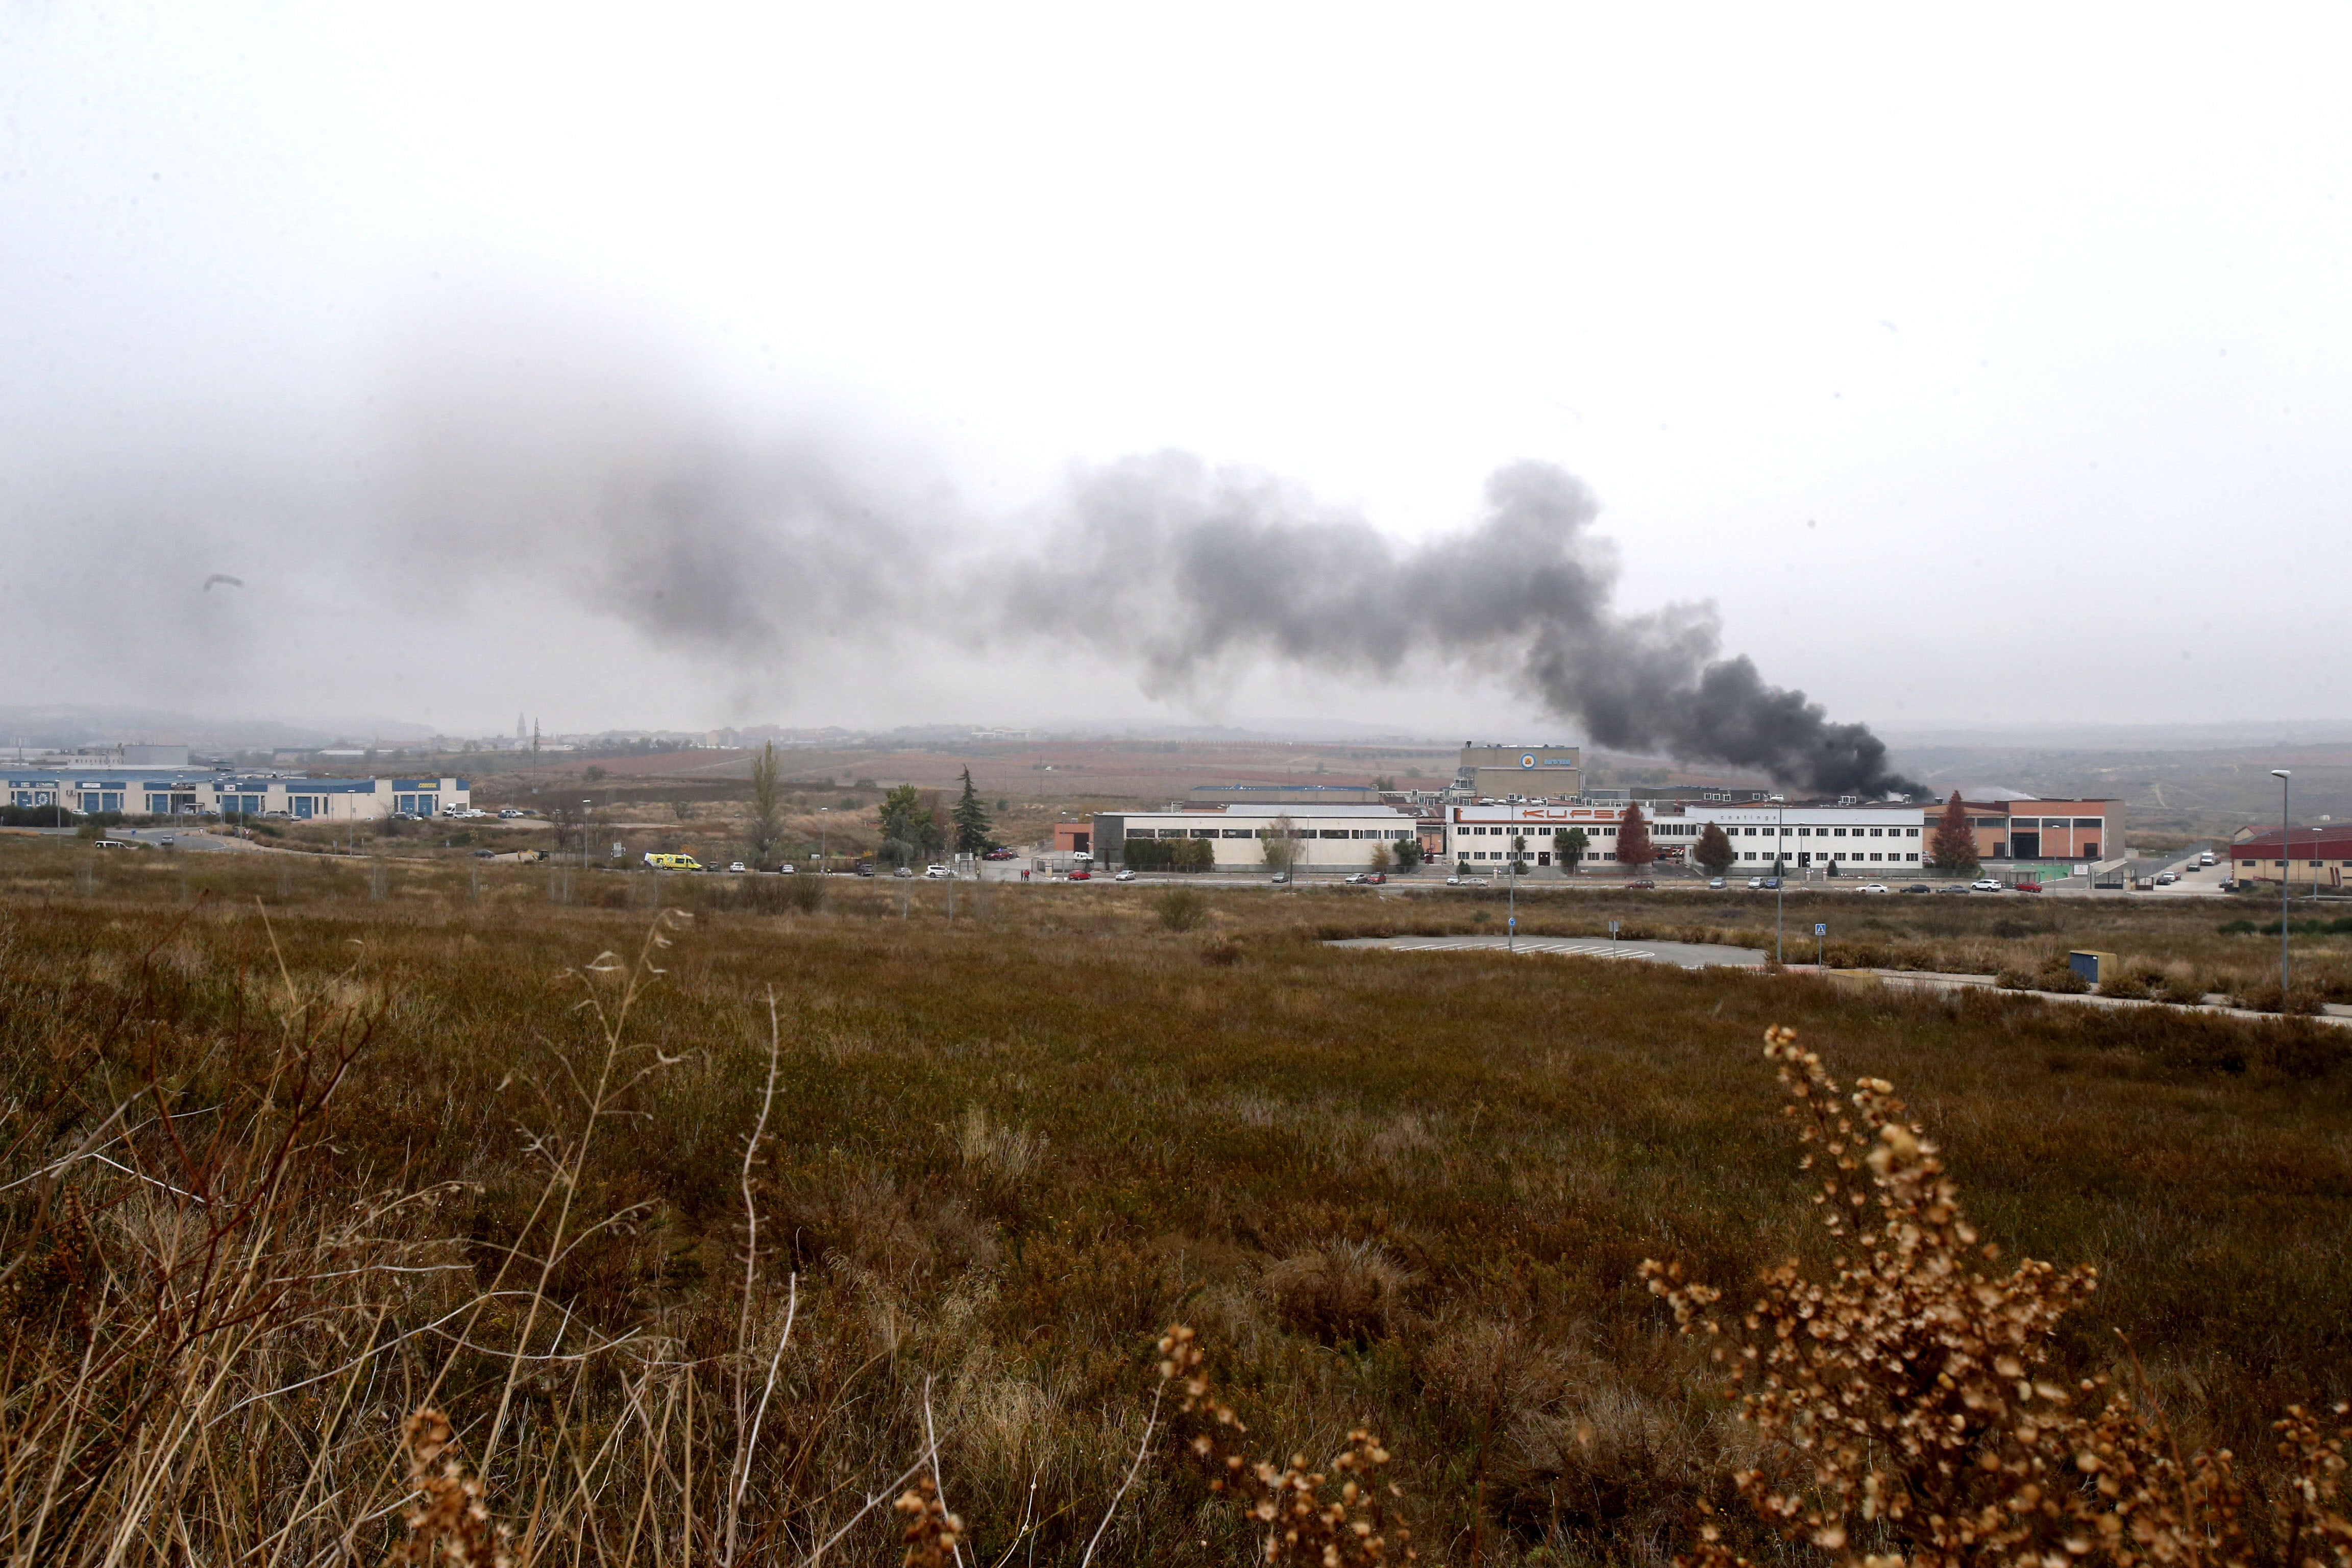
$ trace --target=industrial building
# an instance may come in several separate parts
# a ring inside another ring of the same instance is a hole
[[[1858,804],[1840,805],[1700,803],[1643,815],[1660,863],[1685,863],[1708,822],[1720,826],[1732,845],[1735,866],[1751,873],[1769,868],[1778,857],[1789,869],[1833,866],[1849,874],[1892,873],[1922,866],[1928,813],[1921,806]],[[1555,864],[1555,834],[1580,827],[1589,840],[1583,860],[1614,868],[1624,806],[1545,801],[1454,805],[1446,811],[1446,862],[1478,868],[1511,860],[1515,837],[1526,837],[1528,862],[1540,868]]]
[[[2320,889],[2340,890],[2352,873],[2352,823],[2270,829],[2243,838],[2231,845],[2229,854],[2234,877],[2241,881],[2272,882],[2286,880],[2290,890],[2305,887],[2315,895]]]
[[[2124,802],[2110,798],[2044,799],[2020,797],[2003,801],[1981,802],[1963,800],[1979,859],[2095,862],[2121,857],[2124,851]],[[1940,805],[1930,809],[1940,815]]]
[[[1239,783],[1192,786],[1187,793],[1187,801],[1193,805],[1381,805],[1381,792],[1368,785],[1343,785]]]
[[[1397,842],[1417,837],[1417,820],[1412,813],[1380,805],[1336,805],[1290,808],[1270,803],[1200,809],[1097,814],[1090,839],[1097,860],[1117,858],[1121,846],[1131,840],[1176,838],[1209,841],[1214,848],[1214,869],[1227,871],[1261,868],[1265,863],[1265,839],[1286,830],[1297,847],[1297,873],[1364,871],[1370,864],[1375,847],[1384,846],[1393,854]]]
[[[1517,795],[1528,798],[1566,798],[1582,794],[1580,747],[1554,745],[1512,746],[1465,742],[1458,762],[1454,790],[1471,799]]]
[[[20,806],[60,805],[79,815],[104,812],[138,816],[252,816],[342,822],[383,819],[399,814],[426,818],[471,808],[469,784],[462,778],[320,778],[269,774],[239,776],[172,769],[121,768],[108,770],[9,771],[0,780],[6,802]]]

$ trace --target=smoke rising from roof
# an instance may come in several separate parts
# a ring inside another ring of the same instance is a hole
[[[849,679],[876,642],[949,637],[973,648],[1082,646],[1136,670],[1147,693],[1206,705],[1262,661],[1386,680],[1503,677],[1599,744],[1750,767],[1812,790],[1874,795],[1909,789],[1866,726],[1832,723],[1801,692],[1769,686],[1745,657],[1720,658],[1720,626],[1711,605],[1676,605],[1629,616],[1613,609],[1614,550],[1591,531],[1599,503],[1582,481],[1552,465],[1519,462],[1490,476],[1481,513],[1467,529],[1408,547],[1276,478],[1165,451],[1078,472],[1024,517],[978,517],[918,458],[813,425],[783,438],[751,433],[653,346],[562,323],[506,320],[478,329],[461,321],[415,345],[394,396],[389,489],[400,512],[397,558],[437,583],[449,554],[528,574],[660,647],[697,655],[750,702],[795,681]]]
[[[1918,794],[1918,786],[1888,770],[1885,745],[1862,723],[1834,724],[1801,691],[1769,686],[1746,656],[1720,658],[1720,625],[1710,605],[1676,605],[1630,616],[1613,610],[1614,552],[1590,531],[1600,507],[1583,482],[1553,465],[1525,461],[1498,469],[1486,482],[1484,512],[1467,530],[1402,549],[1360,519],[1328,510],[1265,477],[1213,469],[1188,454],[1166,453],[1118,462],[1073,483],[1049,566],[1024,565],[1011,598],[1020,623],[1137,662],[1153,695],[1186,693],[1253,656],[1392,679],[1433,666],[1494,667],[1595,743],[1759,769],[1777,780],[1840,795]]]

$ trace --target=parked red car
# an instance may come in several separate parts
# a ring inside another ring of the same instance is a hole
[[[1090,880],[1092,877],[1091,870],[1082,868],[1070,871],[1067,879],[1072,880]]]

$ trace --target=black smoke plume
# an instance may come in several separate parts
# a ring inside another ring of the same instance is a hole
[[[1328,510],[1264,477],[1214,470],[1186,454],[1168,453],[1127,460],[1075,481],[1046,567],[1024,566],[1010,595],[1018,623],[1138,661],[1155,695],[1186,692],[1246,659],[1264,658],[1393,679],[1494,667],[1599,745],[1740,765],[1817,792],[1870,797],[1920,794],[1919,786],[1888,770],[1885,744],[1862,724],[1834,724],[1801,691],[1769,686],[1746,657],[1720,658],[1719,623],[1711,605],[1682,605],[1627,617],[1612,609],[1615,566],[1610,548],[1589,532],[1600,509],[1584,483],[1552,465],[1523,461],[1488,479],[1484,514],[1466,531],[1403,550],[1358,518]]]
[[[1874,796],[1916,790],[1887,769],[1885,745],[1862,724],[1832,724],[1801,692],[1768,686],[1745,657],[1724,658],[1713,607],[1682,604],[1632,616],[1613,611],[1614,553],[1591,531],[1599,505],[1580,479],[1540,462],[1511,465],[1488,479],[1483,513],[1466,530],[1411,548],[1274,479],[1171,452],[1134,458],[1076,476],[1021,530],[1034,547],[1006,547],[1001,521],[972,517],[918,458],[814,426],[785,440],[751,433],[655,347],[530,319],[446,322],[416,347],[389,405],[398,569],[437,595],[450,560],[520,574],[625,625],[655,645],[701,656],[747,706],[787,684],[852,679],[873,643],[934,633],[974,646],[1051,638],[1138,668],[1148,692],[1200,700],[1261,659],[1394,680],[1507,679],[1601,745],[1750,767],[1811,791]]]

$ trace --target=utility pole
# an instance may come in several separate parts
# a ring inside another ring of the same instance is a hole
[[[1785,893],[1785,876],[1783,870],[1785,853],[1785,795],[1775,795],[1777,816],[1774,857],[1774,881],[1776,900],[1775,965],[1783,963],[1783,944],[1782,941]]]
[[[1507,866],[1509,875],[1509,906],[1507,947],[1510,952],[1516,952],[1516,892],[1518,870],[1518,838],[1516,816],[1518,797],[1513,795],[1508,801],[1509,834],[1509,859]]]
[[[2291,770],[2273,769],[2272,773],[2282,781],[2282,837],[2281,858],[2282,879],[2281,928],[2281,1013],[2284,1016],[2290,977],[2289,958],[2289,893],[2292,870],[2291,840],[2291,814],[2289,809]]]

